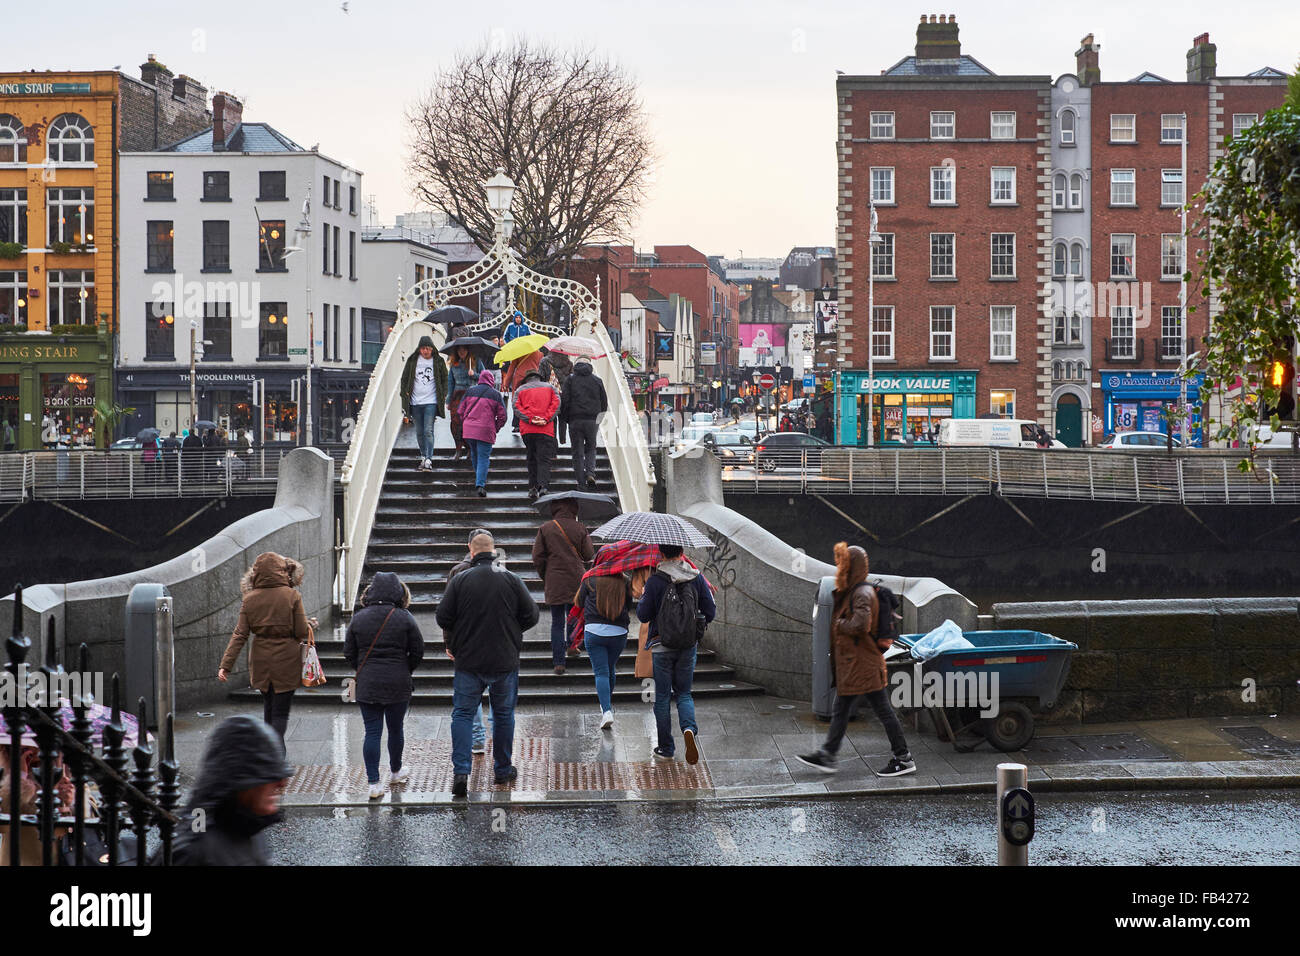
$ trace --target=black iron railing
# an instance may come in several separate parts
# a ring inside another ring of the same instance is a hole
[[[9,866],[21,865],[24,832],[38,832],[43,867],[60,862],[59,845],[64,834],[71,837],[68,864],[87,865],[86,853],[88,832],[93,830],[107,848],[107,865],[118,866],[124,828],[135,832],[137,865],[147,865],[149,828],[157,826],[161,841],[160,863],[171,865],[173,840],[179,820],[175,812],[180,799],[172,713],[167,715],[163,732],[164,753],[154,774],[154,750],[148,741],[145,700],[139,699],[136,745],[128,751],[124,744],[127,732],[121,718],[119,675],[111,677],[111,719],[102,727],[100,750],[95,753],[91,712],[95,704],[82,684],[66,681],[66,671],[56,662],[54,621],[50,622],[44,663],[40,668],[42,692],[39,702],[27,703],[26,662],[32,643],[22,632],[23,605],[21,584],[15,588],[12,635],[6,640],[5,678],[12,683],[3,715],[9,738],[7,770],[0,784],[0,826]],[[23,738],[25,727],[34,736],[38,770],[33,812],[24,812],[23,782],[27,775]],[[96,818],[86,817],[87,790],[93,783],[103,797]],[[73,786],[72,808],[60,807],[60,790],[65,773]],[[80,675],[90,674],[89,650],[82,642],[79,652]],[[77,686],[80,692],[68,702],[59,700],[55,688]],[[59,711],[70,706],[72,717],[67,728]],[[128,775],[128,763],[134,763],[134,771]]]

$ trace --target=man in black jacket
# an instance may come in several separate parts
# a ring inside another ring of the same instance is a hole
[[[578,488],[595,487],[596,447],[598,418],[607,411],[607,396],[602,382],[594,375],[591,364],[585,360],[574,364],[573,371],[564,384],[559,418],[568,425],[577,484]]]
[[[452,728],[453,796],[465,796],[472,764],[471,743],[473,717],[486,687],[493,712],[493,741],[496,783],[508,783],[518,777],[512,762],[514,711],[518,690],[519,661],[524,631],[531,629],[539,620],[539,609],[519,577],[494,563],[495,547],[491,535],[484,531],[470,539],[471,565],[449,580],[435,616],[442,631],[447,653],[454,663]]]

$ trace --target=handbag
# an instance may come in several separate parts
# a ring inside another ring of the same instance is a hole
[[[649,622],[643,622],[640,626],[634,672],[634,677],[640,679],[653,678],[653,653],[646,645],[648,638]]]
[[[327,682],[314,642],[314,630],[308,625],[308,641],[302,645],[302,669],[301,682],[303,686],[310,687],[322,685]]]
[[[392,607],[384,619],[364,657],[358,666],[352,681],[344,690],[343,697],[344,702],[357,702],[356,691],[357,684],[356,680],[365,664],[396,607]]]

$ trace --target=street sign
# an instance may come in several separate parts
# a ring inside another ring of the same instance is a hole
[[[802,386],[804,390],[813,390],[815,387],[815,379],[814,375],[804,375],[802,382]]]
[[[288,355],[307,355],[307,349],[305,348],[288,348]]]
[[[1034,800],[1032,794],[1025,788],[1011,788],[1003,794],[1001,805],[1002,829],[1005,839],[1013,846],[1023,846],[1029,843],[1034,834]]]
[[[764,373],[759,380],[760,387],[766,390],[769,390],[775,387],[776,383],[775,377],[769,373]]]

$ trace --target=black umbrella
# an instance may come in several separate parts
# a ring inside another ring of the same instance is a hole
[[[218,427],[216,422],[205,420],[199,420],[194,423],[194,428],[201,429],[215,429]]]
[[[452,355],[457,348],[464,347],[471,349],[471,355],[477,355],[485,364],[489,362],[499,348],[493,342],[478,336],[460,336],[446,343],[440,350],[443,354]]]
[[[455,325],[462,324],[472,324],[478,320],[477,314],[470,309],[457,305],[445,305],[428,313],[422,320],[426,322]]]
[[[577,491],[564,491],[546,495],[537,499],[536,504],[541,514],[548,518],[553,517],[553,503],[566,500],[576,502],[578,509],[578,518],[582,520],[598,520],[612,518],[620,513],[620,507],[610,496]]]
[[[147,427],[138,432],[137,439],[142,442],[147,442],[159,438],[161,433],[159,429],[154,427]]]

